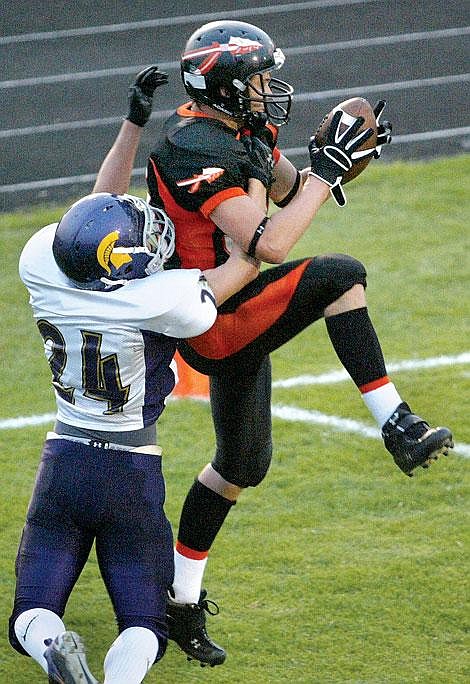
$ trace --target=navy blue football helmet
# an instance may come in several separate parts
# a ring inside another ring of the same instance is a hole
[[[174,251],[175,239],[173,223],[162,209],[152,207],[140,198],[125,194],[96,193],[86,196],[72,205],[58,223],[53,243],[53,254],[58,267],[78,288],[94,290],[111,290],[133,279],[139,279],[161,270]]]
[[[271,76],[271,72],[278,70],[283,66],[285,59],[281,49],[275,47],[273,41],[264,31],[249,23],[223,20],[206,24],[193,33],[187,42],[181,58],[181,74],[186,91],[194,100],[210,106],[236,119],[246,123],[252,115],[251,104],[255,102],[264,104],[264,112],[271,123],[278,126],[288,122],[293,90],[292,85]],[[259,87],[251,78],[256,75],[261,76]],[[270,75],[269,80],[262,77],[267,71]],[[249,94],[249,84],[254,94]]]

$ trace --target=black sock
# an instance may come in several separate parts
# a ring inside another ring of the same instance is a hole
[[[227,499],[203,485],[199,480],[195,480],[186,497],[181,514],[178,535],[178,541],[184,545],[196,551],[208,551],[217,535],[225,519],[235,502]]]
[[[339,359],[357,386],[360,387],[386,376],[386,368],[380,344],[369,316],[367,308],[363,307],[332,316],[325,319],[328,334]]]

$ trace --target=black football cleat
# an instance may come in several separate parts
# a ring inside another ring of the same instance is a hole
[[[198,603],[188,604],[178,604],[169,596],[167,606],[167,619],[170,639],[176,642],[181,649],[185,652],[189,660],[198,660],[203,668],[207,664],[212,667],[222,664],[226,658],[226,651],[211,640],[206,631],[206,612],[213,616],[219,614],[219,607],[212,601],[206,599],[207,592],[202,589]]]
[[[403,402],[398,407],[382,428],[382,435],[386,449],[391,453],[397,466],[407,475],[411,477],[415,468],[419,466],[427,469],[433,460],[437,460],[440,455],[447,455],[449,450],[454,446],[451,430],[444,427],[431,428],[426,421],[412,413],[409,405]]]
[[[49,684],[99,684],[90,671],[87,664],[84,645],[79,635],[71,631],[66,631],[56,637],[48,646],[44,654],[44,656],[48,664],[48,680]]]

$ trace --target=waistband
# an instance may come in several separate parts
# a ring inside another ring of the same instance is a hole
[[[46,440],[58,439],[76,442],[88,445],[94,448],[108,450],[115,450],[136,453],[141,453],[160,456],[162,453],[162,448],[158,445],[128,446],[97,439],[89,439],[63,434],[58,434],[49,430],[46,435]]]
[[[144,445],[155,445],[157,441],[156,423],[155,422],[149,426],[128,431],[105,431],[81,427],[64,423],[57,418],[51,431],[59,435],[63,434],[69,436],[84,438],[88,440],[95,440],[104,442],[117,443],[124,446],[138,447]]]

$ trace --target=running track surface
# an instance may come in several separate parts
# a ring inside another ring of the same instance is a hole
[[[92,3],[78,2],[70,6],[51,0],[47,3],[21,3],[5,3],[0,20],[1,106],[0,129],[0,211],[42,202],[73,200],[91,190],[99,164],[112,143],[127,108],[126,89],[142,66],[157,63],[170,74],[170,85],[157,91],[152,119],[146,127],[136,163],[135,180],[142,185],[146,156],[166,117],[180,103],[187,99],[179,77],[179,55],[187,37],[201,24],[213,19],[232,18],[257,24],[266,30],[287,55],[281,77],[293,84],[296,92],[291,121],[280,133],[280,147],[299,168],[307,164],[306,144],[319,121],[336,103],[354,95],[363,95],[373,103],[380,98],[388,100],[385,114],[394,124],[394,141],[379,163],[401,159],[424,159],[465,153],[470,147],[470,1],[398,0],[319,0],[265,4],[240,0],[215,3],[199,0],[196,13],[189,17],[186,2],[134,2]]]

